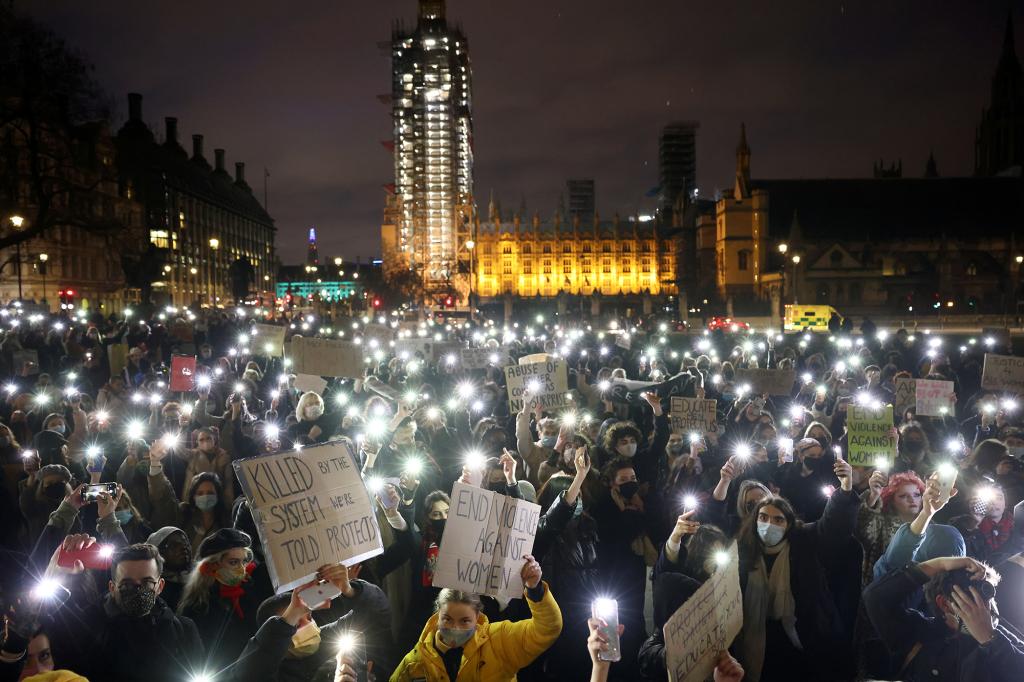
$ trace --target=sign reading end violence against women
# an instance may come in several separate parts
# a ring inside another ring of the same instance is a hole
[[[447,587],[507,600],[522,597],[524,586],[521,575],[525,555],[532,553],[540,512],[539,505],[457,482],[453,486],[449,513],[438,556],[433,578],[434,587]]]
[[[703,682],[712,675],[720,652],[728,649],[743,625],[743,609],[739,579],[737,546],[733,543],[728,553],[728,564],[718,567],[716,571],[673,615],[664,625],[666,666],[671,682]]]
[[[717,401],[710,399],[689,398],[676,396],[672,396],[671,401],[670,419],[672,432],[678,434],[685,434],[696,433],[701,435],[717,431]]]
[[[542,407],[547,409],[563,407],[568,404],[568,381],[567,368],[564,360],[548,356],[547,360],[541,362],[523,363],[506,367],[505,372],[510,411],[516,413],[522,410],[524,392],[529,391],[530,400],[539,400]]]
[[[233,467],[248,500],[268,563],[270,576],[278,594],[309,581],[321,565],[342,563],[350,565],[383,553],[383,546],[372,502],[361,478],[359,468],[345,444],[335,442],[293,451],[235,461]]]
[[[876,467],[882,459],[887,463],[887,470],[891,470],[895,460],[897,447],[893,421],[893,405],[875,408],[852,404],[848,407],[847,418],[848,440],[848,462],[853,466]]]

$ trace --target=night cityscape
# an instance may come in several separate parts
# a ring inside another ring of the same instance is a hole
[[[1024,77],[1018,47],[1024,1],[713,3],[685,0],[488,3],[459,0],[281,3],[0,0],[0,614],[0,680],[361,681],[1011,681],[1024,671],[1024,112]]]

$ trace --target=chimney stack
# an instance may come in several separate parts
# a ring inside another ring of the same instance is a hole
[[[134,121],[141,121],[142,117],[142,95],[138,93],[128,93],[129,111],[129,120]]]
[[[225,149],[215,149],[215,170],[219,172],[225,172]]]
[[[193,159],[203,159],[203,135],[199,134],[192,134],[193,148]]]
[[[165,143],[169,145],[178,145],[177,117],[166,117],[165,120],[166,138]]]
[[[236,174],[236,184],[245,184],[245,162],[235,162]]]

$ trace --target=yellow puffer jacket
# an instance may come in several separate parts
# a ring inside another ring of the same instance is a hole
[[[516,672],[530,663],[556,640],[562,629],[561,611],[544,582],[545,595],[540,602],[533,602],[524,596],[532,612],[532,619],[514,622],[502,621],[491,624],[485,615],[479,614],[474,638],[465,646],[456,682],[508,682],[516,680]],[[391,682],[411,682],[416,679],[430,682],[450,682],[441,656],[434,646],[435,634],[438,628],[438,614],[435,613],[428,621],[415,648],[405,656],[391,677]]]

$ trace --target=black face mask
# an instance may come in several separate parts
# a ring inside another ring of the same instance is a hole
[[[445,528],[446,520],[444,519],[431,519],[429,522],[430,527],[436,539],[440,539],[443,534]]]
[[[816,458],[807,458],[803,461],[809,470],[817,474],[826,474],[833,466],[829,459],[824,456]]]
[[[923,452],[924,448],[924,443],[921,441],[903,441],[903,449],[909,454],[915,455]]]
[[[828,451],[830,448],[830,443],[827,439],[823,438],[815,438],[816,442],[818,442],[821,447],[823,451]]]
[[[53,501],[59,501],[63,499],[66,493],[66,485],[63,483],[51,483],[42,489],[44,496]]]
[[[619,485],[619,494],[626,500],[629,500],[637,494],[639,490],[639,484],[635,481],[630,481]]]

